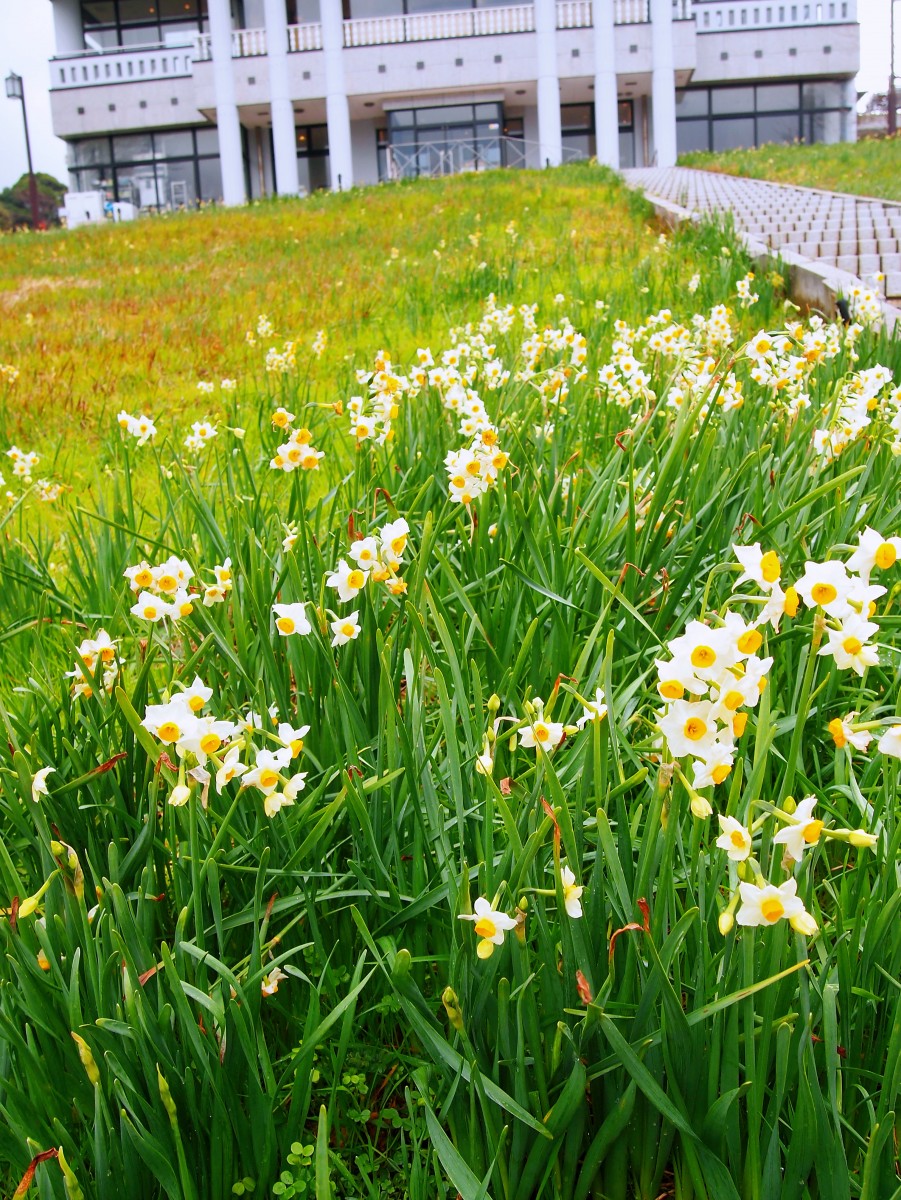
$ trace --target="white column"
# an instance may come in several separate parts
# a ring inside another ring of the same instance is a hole
[[[675,165],[677,154],[675,101],[675,78],[672,21],[672,0],[651,0],[652,40],[652,116],[656,166],[669,167]]]
[[[562,146],[559,79],[557,66],[556,9],[556,0],[535,0],[535,26],[537,42],[537,92],[538,124],[541,166],[561,164],[562,159]]]
[[[236,100],[235,80],[232,59],[232,35],[230,5],[229,0],[209,0],[209,17],[216,103],[216,117],[219,141],[224,203],[228,205],[240,205],[246,202],[245,179],[240,125]]]
[[[328,130],[330,177],[332,191],[345,190],[353,186],[353,168],[349,109],[346,87],[343,54],[343,20],[341,0],[320,0],[322,45],[324,54],[327,126]]]
[[[265,0],[265,24],[275,165],[275,186],[278,195],[298,195],[299,185],[295,125],[288,75],[288,52],[286,7],[284,0]]]
[[[56,54],[60,55],[84,53],[84,45],[81,14],[79,0],[55,0],[52,6],[55,34]]]
[[[615,63],[614,22],[614,9],[613,0],[592,0],[595,71],[595,114],[597,153],[598,161],[615,169],[619,168],[618,95]]]
[[[856,80],[853,78],[845,82],[845,95],[844,102],[848,107],[845,125],[845,140],[851,142],[857,142],[857,89]]]

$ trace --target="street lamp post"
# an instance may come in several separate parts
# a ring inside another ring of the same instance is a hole
[[[5,81],[7,98],[21,100],[26,145],[29,177],[29,198],[33,228],[37,230],[40,219],[36,178],[33,169],[24,92],[24,86],[22,77],[12,71]]]
[[[894,135],[897,131],[897,93],[896,84],[897,78],[895,56],[895,0],[890,0],[890,73],[888,93],[888,135]]]

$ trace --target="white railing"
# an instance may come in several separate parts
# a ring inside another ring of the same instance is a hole
[[[540,162],[541,150],[539,143],[499,135],[495,137],[428,142],[392,144],[386,148],[387,179],[394,180],[416,177],[437,177],[500,168],[523,168],[527,166],[528,150],[532,150],[531,158],[536,165]],[[563,162],[577,161],[585,157],[582,153],[568,147],[563,147]]]
[[[588,28],[592,27],[592,13],[591,0],[559,0],[556,5],[557,19],[557,29]]]
[[[294,25],[288,27],[289,52],[297,52],[317,50],[322,49],[321,32],[321,24],[317,23]]]
[[[857,19],[857,0],[770,0],[722,0],[716,3],[706,3],[696,13],[698,33],[708,33],[746,29],[761,29],[794,26],[854,23]]]
[[[614,0],[614,23],[618,25],[623,24],[645,23],[649,22],[649,0]]]
[[[124,51],[120,49],[55,58],[50,61],[51,90],[57,89],[107,85],[115,83],[191,76],[194,51],[191,47],[166,48],[158,46],[142,50]]]
[[[424,41],[450,38],[528,32],[534,31],[534,6],[529,4],[502,7],[426,13],[412,15],[348,20],[344,22],[344,45],[350,47]]]
[[[677,21],[684,20],[693,20],[695,15],[692,9],[692,0],[673,0],[673,20]]]

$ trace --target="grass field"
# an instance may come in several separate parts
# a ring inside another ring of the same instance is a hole
[[[765,145],[754,149],[712,153],[696,153],[680,155],[679,164],[713,171],[801,186],[901,201],[901,135],[892,138],[866,139],[858,142],[829,145]]]
[[[900,758],[901,347],[863,319],[847,327],[797,313],[776,274],[755,278],[728,230],[700,224],[662,236],[643,203],[603,170],[585,164],[545,173],[499,173],[97,230],[0,239],[3,474],[11,498],[0,523],[0,1177],[3,1193],[73,1200],[219,1200],[227,1195],[489,1200],[897,1200],[901,1035]]]

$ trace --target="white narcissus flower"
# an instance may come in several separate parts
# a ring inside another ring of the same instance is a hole
[[[603,689],[598,687],[593,701],[587,702],[583,707],[583,714],[575,723],[580,730],[589,722],[600,722],[607,716],[608,710]]]
[[[361,631],[361,627],[358,621],[359,612],[356,610],[346,616],[331,622],[331,629],[334,636],[331,643],[332,647],[344,645],[358,637]]]
[[[142,591],[137,601],[130,610],[131,614],[148,621],[155,623],[167,616],[172,616],[171,605],[148,591]]]
[[[889,726],[885,731],[880,739],[877,747],[880,752],[896,758],[901,758],[901,723]]]
[[[303,748],[305,738],[310,729],[309,725],[294,728],[288,722],[281,722],[278,726],[277,736],[282,745],[290,748],[293,759],[299,755]]]
[[[878,650],[869,643],[868,639],[878,632],[878,626],[859,615],[854,613],[843,620],[838,630],[826,629],[828,643],[821,647],[817,654],[833,656],[837,667],[843,670],[852,669],[862,677],[867,667],[879,664]]]
[[[268,974],[264,975],[261,986],[261,994],[264,996],[269,996],[277,992],[279,983],[289,977],[278,967],[274,967]]]
[[[735,818],[728,816],[718,815],[718,821],[722,832],[716,841],[716,845],[727,853],[727,857],[732,861],[738,862],[747,859],[751,853],[752,843],[751,835],[748,829]]]
[[[816,797],[810,796],[800,802],[795,811],[790,817],[790,824],[783,826],[773,837],[773,843],[785,845],[787,854],[797,862],[801,861],[804,850],[818,843],[823,827],[823,822],[813,818],[813,810],[817,802]]]
[[[473,921],[475,925],[475,933],[480,939],[477,949],[478,958],[486,959],[492,955],[495,946],[503,944],[505,933],[515,927],[517,923],[516,919],[494,909],[486,898],[480,897],[474,902],[474,914],[460,914],[458,919]]]
[[[205,685],[199,676],[195,676],[193,682],[183,690],[182,694],[192,712],[198,713],[212,697],[213,689]]]
[[[191,794],[191,788],[184,784],[178,784],[173,789],[168,799],[168,803],[173,806],[182,806],[186,804]]]
[[[859,545],[846,564],[849,571],[858,574],[867,579],[874,568],[887,569],[893,565],[901,553],[901,537],[884,538],[881,534],[868,525],[859,536]]]
[[[372,569],[379,561],[379,543],[375,537],[370,536],[356,541],[350,547],[349,555],[357,567],[364,571]]]
[[[312,632],[312,626],[305,614],[306,602],[288,604],[273,604],[273,611],[276,615],[275,625],[279,633],[285,637],[295,634],[306,636]]]
[[[746,580],[758,584],[763,590],[768,591],[778,582],[781,574],[781,566],[777,555],[772,551],[762,552],[759,541],[746,546],[733,545],[732,549],[743,570],[736,582],[736,586]]]
[[[866,729],[856,730],[851,722],[858,715],[855,711],[844,717],[837,717],[830,721],[827,728],[833,739],[837,748],[841,750],[844,746],[849,745],[862,752],[866,752],[873,735]]]
[[[756,884],[743,882],[739,884],[741,903],[735,918],[738,924],[745,926],[775,925],[782,918],[788,919],[795,930],[808,936],[816,932],[817,926],[815,921],[806,910],[802,900],[796,895],[797,882],[793,877],[777,887],[769,883],[761,887]]]
[[[31,795],[33,802],[38,803],[40,796],[49,794],[46,780],[50,773],[55,773],[56,769],[51,766],[39,769],[33,776],[31,787]]]
[[[537,718],[529,727],[520,731],[520,746],[524,748],[532,748],[548,750],[560,744],[564,735],[564,727],[562,723],[548,722]]]
[[[294,805],[294,799],[285,792],[280,793],[275,791],[265,794],[264,803],[264,810],[267,817],[272,818],[280,811],[282,807]]]
[[[336,571],[326,577],[326,586],[336,589],[340,600],[344,602],[352,601],[365,586],[369,573],[358,567],[350,567],[342,557],[338,563]]]
[[[567,913],[573,920],[582,917],[581,896],[584,890],[583,885],[576,885],[575,875],[569,866],[563,866],[561,870],[561,880],[564,896],[564,905]]]
[[[852,582],[848,577],[845,564],[837,561],[831,561],[822,563],[807,561],[804,575],[793,585],[808,607],[820,607],[829,615],[839,619],[848,612],[847,595]]]
[[[243,747],[237,744],[229,747],[216,774],[216,784],[217,792],[221,794],[225,786],[235,778],[240,778],[249,768],[239,760]]]
[[[283,748],[275,752],[263,749],[257,750],[255,767],[244,774],[242,781],[242,787],[256,787],[267,796],[274,792],[280,781],[280,774],[282,770],[291,761],[291,753],[290,748]]]
[[[675,759],[689,755],[705,758],[712,753],[720,732],[713,706],[709,701],[693,701],[675,700],[665,715],[659,717],[657,724],[667,741],[670,752]]]

